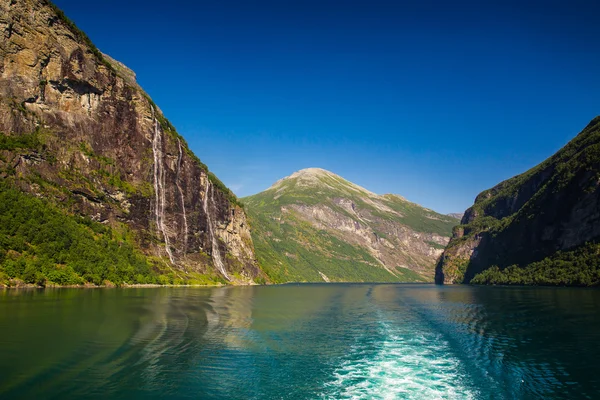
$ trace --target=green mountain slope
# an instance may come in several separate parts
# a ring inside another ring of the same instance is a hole
[[[439,214],[408,201],[397,195],[377,195],[330,172],[314,168],[299,171],[277,182],[270,188],[263,192],[243,199],[251,222],[253,239],[259,264],[274,282],[303,281],[377,281],[386,282],[409,281],[429,281],[433,279],[434,263],[449,239],[452,227],[458,223],[457,219]]]
[[[473,206],[465,212],[461,226],[455,228],[453,236],[436,270],[436,283],[472,282],[477,283],[510,283],[568,285],[600,285],[600,246],[597,242],[600,238],[600,117],[597,117],[577,136],[554,155],[537,166],[478,195]]]

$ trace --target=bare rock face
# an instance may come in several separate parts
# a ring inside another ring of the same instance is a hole
[[[0,132],[11,135],[34,135],[44,144],[40,151],[3,151],[0,160],[0,175],[15,182],[24,191],[50,200],[72,212],[90,216],[99,221],[129,230],[142,250],[161,259],[174,270],[218,274],[228,281],[249,282],[262,274],[256,265],[252,241],[244,211],[233,194],[206,169],[152,101],[135,82],[135,74],[122,64],[102,55],[85,36],[50,3],[42,0],[0,0]]]
[[[297,172],[277,182],[266,191],[243,199],[252,221],[254,241],[257,247],[257,255],[262,268],[276,281],[304,280],[309,281],[433,281],[435,262],[448,242],[452,227],[459,223],[457,219],[439,214],[410,202],[398,195],[377,195],[330,172],[319,168],[309,168]]]
[[[447,214],[447,215],[456,219],[461,220],[464,215],[464,213],[451,213]]]
[[[549,159],[526,172],[501,183],[477,196],[474,205],[466,211],[459,227],[454,228],[453,237],[443,254],[436,269],[436,283],[468,283],[478,274],[492,267],[497,267],[501,271],[510,266],[524,268],[561,252],[571,251],[580,246],[600,240],[600,117],[595,117],[581,133]],[[552,264],[552,268],[570,268],[570,273],[577,273],[576,263],[560,262]],[[548,277],[540,270],[538,284],[543,284]]]

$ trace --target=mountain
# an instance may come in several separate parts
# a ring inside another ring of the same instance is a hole
[[[245,212],[236,198],[191,151],[185,141],[135,80],[135,74],[124,65],[101,53],[85,35],[52,3],[42,0],[0,0],[0,168],[2,204],[0,213],[0,283],[20,279],[31,283],[48,281],[61,284],[104,283],[159,283],[250,282],[265,279],[257,265]]]
[[[500,283],[562,285],[600,285],[600,154],[600,117],[596,117],[573,140],[551,157],[528,171],[479,194],[473,206],[466,211],[460,226],[454,228],[453,235],[436,269],[436,283]]]
[[[273,282],[307,281],[433,281],[435,262],[450,238],[452,228],[459,221],[412,203],[397,195],[378,195],[350,182],[331,172],[315,167],[296,172],[278,181],[266,191],[242,199],[246,207],[253,230],[252,235],[260,266]]]
[[[450,214],[446,214],[449,216],[456,219],[461,220],[464,215],[464,213],[448,213]]]

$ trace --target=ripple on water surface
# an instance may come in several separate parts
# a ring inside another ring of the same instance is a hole
[[[600,379],[596,362],[600,356],[600,291],[567,289],[436,287],[429,285],[343,285],[335,284],[263,287],[13,291],[0,292],[0,399],[40,398],[207,399],[491,399],[527,399],[600,398]]]

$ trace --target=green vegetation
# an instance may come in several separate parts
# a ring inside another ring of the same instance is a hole
[[[338,176],[320,176],[319,181],[323,184],[316,190],[311,186],[301,186],[298,182],[298,178],[287,178],[285,184],[285,189],[277,193],[277,198],[275,199],[274,190],[271,189],[245,199],[244,201],[267,212],[276,210],[280,207],[291,204],[314,205],[323,204],[351,218],[355,218],[354,214],[335,203],[334,199],[342,197],[353,202],[360,209],[369,211],[372,215],[383,219],[402,224],[417,232],[433,233],[449,237],[453,227],[458,224],[456,219],[427,209],[406,200],[396,195],[389,195],[377,196],[377,202],[395,212],[384,211],[370,203],[365,201],[365,197],[370,197],[375,194],[365,191],[361,188],[354,189],[351,183]]]
[[[6,150],[11,151],[23,149],[35,149],[40,147],[41,143],[39,138],[38,131],[30,134],[12,135],[7,135],[4,133],[0,132],[0,150]]]
[[[117,164],[114,159],[96,154],[88,143],[82,142],[79,145],[79,150],[86,156],[97,161],[99,165],[92,175],[98,177],[107,185],[109,185],[129,195],[139,195],[143,197],[150,197],[153,193],[153,186],[148,182],[141,182],[134,184],[123,178],[123,173],[117,168]],[[78,181],[84,183],[89,190],[97,194],[98,197],[104,197],[104,193],[98,192],[88,178],[75,169],[71,169],[62,172],[61,175],[67,179],[73,181]]]
[[[137,250],[134,237],[125,224],[112,227],[93,221],[87,217],[69,215],[67,211],[72,203],[72,194],[69,189],[45,178],[36,169],[16,176],[13,169],[0,184],[0,285],[12,286],[24,283],[41,286],[52,285],[110,285],[139,284],[209,285],[225,283],[214,271],[203,274],[192,271],[182,273],[174,270],[158,258],[147,257]],[[58,175],[76,187],[80,186],[101,201],[105,201],[105,194],[91,181],[99,179],[130,194],[152,192],[150,183],[134,186],[123,179],[113,159],[95,154],[89,143],[82,142],[73,147],[72,151],[78,151],[98,163],[90,175],[85,175],[76,167],[60,170]],[[0,134],[0,151],[41,151],[41,157],[50,163],[53,158],[46,146],[47,133],[38,130],[29,134]],[[55,194],[66,200],[56,203],[53,196],[43,199],[36,198],[17,189],[22,184],[29,185],[35,184],[46,194]]]
[[[62,285],[70,285],[83,284],[87,282],[99,285],[109,280],[112,284],[134,283],[158,283],[158,274],[152,270],[151,265],[143,256],[137,253],[130,242],[114,233],[111,228],[93,221],[86,217],[68,216],[47,204],[43,200],[32,197],[1,184],[0,189],[0,280],[6,281],[17,277],[25,282],[43,285],[47,282]]]
[[[285,223],[280,223],[268,215],[251,213],[251,224],[254,228],[253,235],[254,243],[260,266],[272,282],[278,283],[285,282],[301,282],[324,281],[319,272],[323,273],[332,281],[381,282],[390,282],[424,280],[420,276],[416,278],[409,276],[405,281],[401,276],[397,278],[384,269],[375,258],[370,255],[367,250],[359,246],[353,246],[324,231],[316,229],[301,219],[293,216]]]
[[[522,268],[517,265],[510,266],[502,270],[497,266],[493,266],[477,275],[471,280],[472,284],[532,285],[563,286],[600,286],[600,243],[588,243],[573,250],[556,253],[540,261],[532,263]]]
[[[102,285],[144,284],[177,285],[209,285],[225,282],[215,274],[202,274],[194,272],[179,273],[166,266],[163,260],[149,258],[136,251],[132,232],[124,225],[116,229],[91,220],[87,217],[68,215],[42,200],[8,187],[5,183],[0,183],[0,285],[14,286],[19,281],[40,286],[55,285],[81,285],[85,284]]]
[[[430,246],[436,249],[440,249],[441,250],[445,249],[445,246],[440,244],[436,242],[430,241],[425,242]]]
[[[391,209],[398,212],[402,216],[392,218],[418,232],[433,233],[443,236],[450,236],[453,227],[458,223],[455,218],[448,216],[439,214],[403,199],[397,196],[391,195],[385,195],[386,203]],[[375,215],[383,217],[381,212],[374,212]],[[387,214],[387,218],[390,218],[390,214]],[[431,246],[438,248],[435,244]]]
[[[397,266],[399,267],[396,267],[396,271],[399,276],[399,281],[402,282],[424,282],[424,278],[416,272],[411,270],[407,268],[401,267]]]

